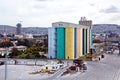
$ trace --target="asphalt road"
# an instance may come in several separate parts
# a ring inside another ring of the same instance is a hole
[[[87,62],[88,64],[88,70],[86,72],[82,73],[80,72],[76,74],[78,75],[73,75],[73,74],[68,77],[69,76],[63,77],[62,77],[56,80],[69,80],[67,79],[72,80],[120,80],[120,55],[118,55],[118,51],[114,51],[116,52],[113,54],[106,54],[105,56],[106,58],[105,59],[98,62]]]
[[[50,75],[52,74],[41,74],[29,75],[31,74],[28,74],[34,70],[38,70],[42,67],[38,66],[34,66],[18,65],[9,65],[8,68],[8,75],[7,73],[8,77],[7,80],[120,80],[120,55],[118,55],[118,51],[114,51],[116,52],[113,54],[106,54],[104,59],[98,62],[89,61],[87,62],[88,70],[84,72],[77,72],[73,74],[68,74],[64,76],[59,76],[67,69],[65,68],[58,71],[54,74]],[[2,66],[0,66],[0,80],[4,80],[4,65]],[[70,64],[72,64],[71,60],[69,63]]]

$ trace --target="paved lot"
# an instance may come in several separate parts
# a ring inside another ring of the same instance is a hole
[[[101,62],[88,62],[88,70],[86,72],[82,73],[78,72],[80,73],[77,73],[77,75],[71,75],[64,77],[62,77],[59,79],[56,80],[68,80],[66,79],[73,80],[120,80],[120,54],[118,57],[118,51],[116,51],[115,54],[108,54],[104,57],[107,57],[105,59],[100,61]]]
[[[11,61],[8,61],[7,70],[7,80],[41,80],[39,79],[44,80],[46,80],[46,78],[50,80],[51,78],[51,80],[58,76],[61,76],[59,75],[67,69],[65,68],[58,71],[53,75],[53,74],[44,73],[34,74],[30,74],[31,72],[40,71],[43,66],[41,66],[39,65],[52,64],[53,62],[57,62],[57,60],[52,61],[54,60],[44,60],[46,61],[41,60],[43,61],[39,60],[37,62],[35,66],[35,61],[33,60],[16,60],[19,62],[18,65],[14,65],[14,61],[13,60],[9,60]],[[5,70],[5,65],[1,65],[3,66],[0,66],[0,80],[4,80]],[[65,65],[67,65],[67,61],[63,61],[65,62]]]
[[[37,71],[41,69],[41,66],[36,66],[20,65],[9,65],[8,68],[8,75],[7,73],[8,77],[7,80],[120,80],[120,54],[118,57],[118,51],[115,51],[115,54],[107,54],[105,55],[105,59],[104,59],[99,62],[93,62],[89,61],[87,62],[88,68],[89,69],[85,72],[83,74],[82,72],[78,72],[74,74],[69,74],[61,77],[60,74],[66,70],[67,69],[62,69],[58,71],[53,75],[49,74],[45,74],[39,73],[41,74],[33,74],[35,75],[28,74],[33,71]],[[4,66],[0,66],[0,80],[4,80],[4,67],[6,66],[2,65]]]

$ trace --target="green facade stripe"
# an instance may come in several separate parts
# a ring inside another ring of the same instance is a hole
[[[90,47],[91,49],[93,43],[92,40],[93,42],[92,35],[92,29],[90,29]]]
[[[82,29],[82,47],[83,45],[82,52],[83,52],[82,55],[86,54],[84,52],[84,29]]]
[[[56,28],[56,35],[57,41],[56,39],[57,46],[57,48],[56,46],[57,51],[56,55],[57,59],[65,59],[65,29],[63,27],[60,27]]]
[[[86,52],[87,54],[88,45],[87,40],[88,42],[87,35],[88,37],[87,29],[86,30]]]

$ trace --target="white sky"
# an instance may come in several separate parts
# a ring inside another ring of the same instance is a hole
[[[17,23],[21,21],[23,27],[31,27],[35,26],[42,27],[50,27],[52,22],[62,21],[76,23],[80,20],[80,17],[85,16],[88,20],[92,20],[93,22],[93,24],[120,24],[120,0],[0,0],[0,25],[7,25],[16,26]]]

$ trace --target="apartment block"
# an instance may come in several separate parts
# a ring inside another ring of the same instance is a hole
[[[81,25],[72,23],[64,22],[54,22],[56,23],[52,23],[52,27],[48,28],[48,58],[64,59],[75,59],[79,58],[79,57],[84,55],[88,53],[89,53],[90,48],[92,45],[92,40],[91,42],[92,38],[91,40],[92,36],[92,31],[90,26]]]

